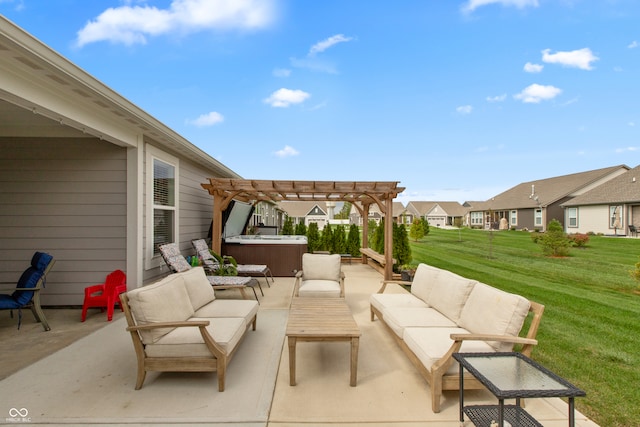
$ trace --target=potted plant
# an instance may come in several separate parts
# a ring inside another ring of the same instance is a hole
[[[412,281],[415,274],[416,269],[415,266],[414,266],[407,264],[402,264],[404,265],[400,266],[401,280],[404,281],[410,282]]]
[[[231,256],[222,256],[210,250],[211,255],[216,259],[219,266],[214,272],[214,275],[223,276],[238,276],[237,265],[237,261]]]

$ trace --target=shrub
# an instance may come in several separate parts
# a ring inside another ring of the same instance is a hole
[[[569,248],[570,242],[565,233],[562,226],[558,220],[552,219],[547,226],[547,231],[540,236],[537,243],[541,244],[543,253],[548,256],[567,256],[569,253]]]
[[[589,235],[587,234],[579,233],[569,234],[568,238],[574,247],[585,248],[588,243],[590,239]]]

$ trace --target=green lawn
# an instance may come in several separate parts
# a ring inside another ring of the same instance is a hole
[[[432,227],[429,234],[418,242],[411,242],[413,263],[424,262],[526,297],[546,306],[538,336],[539,343],[532,355],[534,359],[586,391],[587,397],[576,399],[576,408],[601,426],[640,426],[640,296],[637,284],[629,275],[628,271],[634,268],[640,254],[640,239],[593,236],[585,249],[572,248],[568,258],[544,258],[540,247],[532,241],[530,233],[517,231],[445,230]]]

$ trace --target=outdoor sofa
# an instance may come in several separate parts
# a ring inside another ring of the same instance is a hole
[[[380,318],[398,344],[430,385],[433,411],[439,413],[442,390],[459,390],[459,366],[452,356],[456,352],[485,352],[512,351],[516,343],[523,354],[530,356],[533,346],[537,344],[536,336],[544,307],[521,296],[505,292],[487,285],[426,264],[420,264],[411,283],[411,292],[393,293],[384,293],[389,281],[384,281],[381,289],[370,297],[371,320]],[[465,375],[465,389],[484,388],[474,377]],[[525,337],[520,337],[526,318],[532,313]]]
[[[256,329],[258,303],[253,300],[218,299],[201,266],[183,272],[172,274],[153,284],[134,289],[120,295],[128,326],[127,329],[131,334],[138,362],[136,390],[142,387],[147,371],[181,372],[195,372],[216,371],[218,380],[218,391],[224,391],[226,367],[249,328]]]

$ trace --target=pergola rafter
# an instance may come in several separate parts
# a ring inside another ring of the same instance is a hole
[[[286,201],[344,201],[354,204],[365,220],[363,222],[364,228],[363,247],[368,247],[366,236],[368,226],[367,222],[369,207],[373,203],[377,204],[385,217],[392,213],[392,207],[393,199],[405,189],[398,186],[398,182],[372,181],[328,181],[260,180],[217,178],[210,178],[208,183],[201,184],[213,197],[213,224],[212,249],[220,254],[222,243],[222,213],[233,199],[254,203],[258,201],[269,201],[273,202]],[[393,246],[392,237],[392,218],[385,220],[385,279],[390,279],[392,275],[392,250]]]

